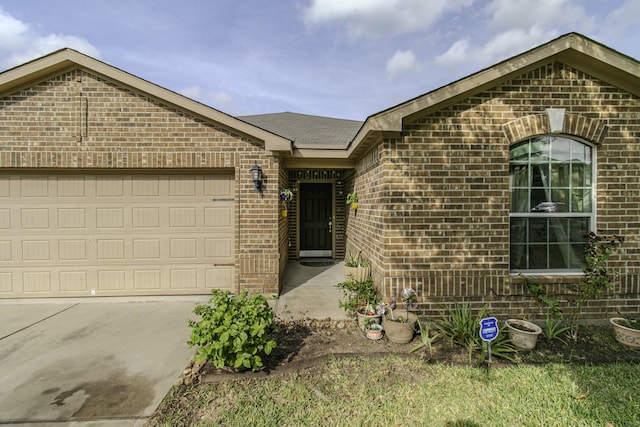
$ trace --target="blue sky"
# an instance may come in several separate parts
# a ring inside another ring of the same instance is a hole
[[[247,115],[288,111],[333,117],[364,120],[367,116],[439,87],[569,32],[579,32],[629,56],[640,60],[640,0],[238,0],[0,0],[0,69],[4,70],[64,47],[70,47],[152,82],[233,115]]]

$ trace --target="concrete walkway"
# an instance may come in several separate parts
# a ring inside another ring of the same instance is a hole
[[[303,259],[289,261],[285,275],[279,299],[275,305],[276,314],[280,319],[287,320],[308,318],[313,319],[323,319],[344,320],[348,319],[343,309],[338,307],[339,300],[343,297],[343,293],[334,286],[338,283],[344,281],[343,262],[338,262],[328,259]]]

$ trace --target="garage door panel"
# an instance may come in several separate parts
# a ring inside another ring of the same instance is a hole
[[[8,197],[0,211],[0,225],[4,239],[0,240],[0,298],[55,296],[193,294],[208,294],[213,287],[232,289],[234,281],[234,179],[232,175],[79,175],[61,175],[27,174],[12,177],[0,175],[0,197]]]
[[[60,285],[60,290],[62,293],[69,292],[79,292],[86,293],[89,288],[88,284],[87,271],[61,271],[59,281]]]
[[[22,276],[23,276],[23,289],[25,294],[34,293],[42,293],[49,294],[52,289],[51,277],[51,273],[47,271],[36,271],[34,272],[24,272]]]

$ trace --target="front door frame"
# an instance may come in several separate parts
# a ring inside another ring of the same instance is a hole
[[[296,227],[298,231],[296,238],[297,258],[308,258],[312,257],[333,258],[335,253],[335,226],[336,208],[335,204],[336,200],[335,191],[335,180],[301,180],[296,183],[296,189],[299,196],[301,184],[331,184],[331,220],[333,224],[331,231],[331,249],[326,251],[324,250],[315,251],[311,250],[300,250],[300,231],[302,230],[301,223],[301,210],[300,201],[301,197],[297,197],[297,204]]]

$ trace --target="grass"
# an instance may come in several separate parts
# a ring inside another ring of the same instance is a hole
[[[273,378],[233,381],[217,384],[174,388],[164,401],[150,425],[301,426],[444,426],[448,427],[509,426],[640,426],[640,364],[588,365],[553,365],[536,366],[526,365],[488,369],[427,363],[416,359],[389,356],[382,359],[356,358],[330,360],[316,367]]]

